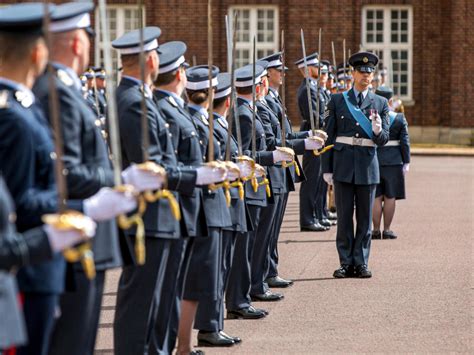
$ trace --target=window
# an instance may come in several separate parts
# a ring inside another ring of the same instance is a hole
[[[118,5],[107,5],[106,13],[110,40],[112,41],[129,31],[140,28],[140,10],[138,6]],[[95,51],[95,62],[97,66],[103,64],[103,47],[102,37],[100,33],[100,18],[99,9],[97,9],[95,15],[95,27],[97,31]],[[115,71],[121,66],[120,59],[116,50],[111,50],[113,66]],[[113,78],[117,78],[116,74]]]
[[[413,21],[412,8],[408,6],[367,6],[363,8],[362,19],[362,47],[366,50],[376,53],[379,57],[381,62],[381,66],[386,67],[388,71],[388,84],[392,86],[395,94],[401,98],[408,101],[412,99],[412,37]]]
[[[256,37],[257,59],[268,55],[278,50],[279,46],[278,17],[278,8],[274,6],[239,6],[230,8],[229,13],[232,22],[237,11],[238,14],[236,26],[237,31],[236,54],[236,68],[240,67],[252,62],[253,38]]]

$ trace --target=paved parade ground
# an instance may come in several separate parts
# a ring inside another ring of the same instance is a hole
[[[407,199],[398,204],[392,229],[399,235],[397,240],[373,240],[369,267],[374,275],[372,279],[333,279],[332,273],[339,266],[335,242],[336,229],[321,233],[299,231],[298,193],[291,194],[279,242],[281,276],[296,281],[292,287],[283,291],[285,300],[274,303],[254,303],[270,311],[270,315],[262,320],[231,320],[224,322],[227,334],[242,337],[243,343],[232,348],[201,348],[208,354],[276,354],[353,353],[469,353],[473,353],[472,329],[473,243],[474,157],[432,157],[414,156],[407,179]],[[97,345],[97,354],[113,354],[112,328],[118,271],[109,272]]]

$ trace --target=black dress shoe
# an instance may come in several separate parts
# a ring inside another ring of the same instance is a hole
[[[373,232],[372,230],[372,235],[371,239],[374,239],[372,240],[376,239],[379,240],[377,239],[382,239],[382,236],[380,231],[378,231],[374,230]]]
[[[355,275],[356,277],[361,278],[370,278],[372,277],[372,273],[371,272],[368,268],[367,265],[358,265],[356,268]]]
[[[326,231],[330,228],[325,227],[318,223],[314,223],[314,224],[303,226],[300,227],[300,231],[308,231],[319,232]]]
[[[352,277],[353,275],[353,270],[352,266],[348,265],[340,265],[342,266],[338,269],[334,271],[333,276],[335,278],[345,278]]]
[[[258,301],[269,302],[279,301],[283,299],[284,297],[285,296],[279,293],[274,293],[269,290],[268,290],[263,294],[261,294],[251,295],[251,299],[254,301]]]
[[[269,315],[269,311],[265,310],[266,309],[256,308],[252,306],[249,307],[255,311],[260,312],[261,312],[265,314],[266,315],[264,316]]]
[[[397,239],[397,235],[392,231],[388,230],[384,231],[383,232],[383,238],[386,239]]]
[[[331,220],[337,220],[337,213],[335,212],[328,211],[328,219]]]
[[[293,283],[294,282],[290,280],[286,280],[278,276],[277,276],[266,279],[265,281],[268,285],[269,287],[276,288],[286,288],[292,285]]]
[[[266,317],[266,313],[261,310],[255,308],[251,306],[247,308],[238,309],[238,310],[227,311],[227,318],[230,319],[258,319]]]
[[[204,355],[205,353],[204,351],[200,350],[194,350],[190,352],[190,355]]]
[[[239,337],[234,337],[227,334],[223,331],[218,332],[223,336],[228,338],[234,341],[235,344],[238,344],[242,342],[242,339]]]
[[[319,221],[319,225],[320,224],[325,227],[329,227],[333,224],[327,219],[323,219]]]
[[[223,336],[220,332],[204,332],[200,331],[197,336],[198,342],[198,346],[219,347],[229,347],[235,345],[235,344],[234,340],[228,337]]]

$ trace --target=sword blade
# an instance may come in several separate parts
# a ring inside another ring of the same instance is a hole
[[[139,32],[140,42],[140,50],[139,59],[140,69],[141,91],[142,96],[141,105],[141,111],[142,115],[141,118],[142,140],[142,151],[143,161],[145,162],[149,160],[149,154],[148,149],[150,144],[149,135],[149,129],[147,117],[147,111],[145,91],[145,64],[144,41],[144,28],[145,22],[144,15],[145,17],[144,8],[144,1],[140,0],[139,2],[140,28]]]
[[[319,28],[318,52],[318,79],[316,82],[317,93],[316,96],[316,128],[319,129],[320,127],[320,95],[321,75],[321,44],[322,30],[323,29]]]
[[[213,63],[212,28],[212,0],[208,0],[208,63],[208,78],[209,82],[208,97],[209,104],[208,109],[209,135],[208,157],[208,161],[211,162],[214,160],[214,129],[213,106],[213,96],[214,91],[212,85],[212,67]]]
[[[107,103],[107,118],[109,127],[110,147],[112,154],[112,160],[114,176],[114,182],[115,186],[119,186],[121,183],[121,178],[122,160],[117,109],[115,97],[115,87],[112,81],[111,76],[113,72],[112,63],[112,59],[110,49],[110,35],[107,24],[106,4],[106,0],[99,0],[100,32],[104,44],[103,51],[104,65],[106,73],[106,88],[109,99]]]
[[[66,201],[68,193],[66,178],[64,174],[65,169],[63,160],[62,159],[64,154],[63,139],[61,127],[59,103],[57,89],[55,82],[55,73],[51,61],[48,61],[47,67],[49,95],[49,99],[48,103],[49,109],[49,113],[53,129],[54,139],[54,146],[56,158],[54,166],[55,178],[58,195],[58,212],[62,213],[66,211]],[[47,48],[50,56],[51,56],[52,41],[51,37],[50,28],[49,0],[44,0],[44,29],[43,31]]]
[[[307,64],[306,55],[306,49],[305,45],[304,32],[302,28],[301,31],[301,42],[304,62],[305,80],[307,93],[307,97],[309,110],[309,119],[311,127],[312,132],[315,133],[316,129],[315,128],[314,116],[311,97],[310,83],[309,72]]]
[[[282,147],[286,147],[286,116],[285,93],[285,74],[286,76],[285,69],[285,49],[284,30],[282,30],[281,33],[281,42],[282,42],[281,46],[282,58],[281,57],[282,65],[282,70],[281,74],[282,78],[281,95],[281,101],[282,117],[281,126],[282,138],[281,143]]]
[[[255,83],[256,77],[256,38],[254,35],[253,40],[252,65],[252,106],[253,104],[252,111],[252,143],[251,141],[252,147],[252,158],[256,160],[256,87]]]
[[[338,84],[337,75],[337,69],[335,49],[334,43],[335,42],[331,41],[332,52],[333,62],[333,68],[335,72],[334,75],[335,75],[334,82],[336,83],[336,89],[338,93],[339,91],[339,87],[337,84]]]

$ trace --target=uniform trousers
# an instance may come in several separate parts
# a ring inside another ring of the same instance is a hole
[[[318,216],[316,211],[318,198],[319,187],[321,172],[321,158],[314,156],[313,151],[305,151],[303,155],[303,167],[306,180],[301,183],[299,196],[300,198],[300,226],[307,226],[318,222]]]
[[[267,265],[266,270],[265,279],[278,276],[278,263],[279,259],[278,250],[278,241],[285,212],[289,196],[288,192],[281,194],[281,197],[278,210],[275,219],[274,223],[275,229],[273,235],[272,233],[273,238],[270,242],[269,252],[267,260]]]
[[[226,293],[226,309],[229,311],[237,310],[250,307],[251,303],[250,293],[251,283],[251,264],[253,248],[255,239],[256,231],[260,218],[262,207],[254,205],[248,205],[249,216],[254,227],[254,231],[243,233],[236,239],[233,259],[229,277],[229,281]]]
[[[61,314],[59,318],[56,322],[50,345],[50,355],[64,355],[65,348],[70,355],[93,355],[100,314],[101,305],[105,279],[105,270],[96,270],[96,276],[93,280],[89,280],[82,270],[78,269],[74,271],[76,290],[64,293],[60,299],[60,306]]]
[[[268,257],[270,250],[270,246],[275,230],[275,223],[278,216],[279,208],[281,204],[281,194],[274,194],[274,204],[270,204],[263,208],[261,213],[260,220],[256,228],[257,232],[255,238],[251,262],[251,295],[257,295],[265,293],[268,288],[264,282],[266,278],[268,263]]]
[[[337,248],[341,265],[352,265],[356,266],[368,264],[371,242],[371,233],[372,211],[375,195],[375,191],[376,185],[356,185],[352,183],[347,183],[334,181],[336,206],[338,215],[338,219],[336,239]],[[356,227],[354,232],[354,207],[355,209],[355,215]]]
[[[146,237],[146,263],[140,266],[130,265],[123,268],[118,287],[114,328],[114,347],[116,355],[141,355],[148,354],[153,328],[155,324],[161,297],[163,282],[167,264],[171,240]]]
[[[24,295],[23,311],[28,335],[28,344],[16,350],[18,355],[49,355],[49,342],[54,328],[55,318],[55,312],[59,303],[59,295],[54,293],[43,293],[30,292],[22,294]]]
[[[194,326],[195,329],[208,332],[218,332],[224,329],[224,296],[225,290],[228,284],[230,272],[236,239],[239,238],[239,232],[224,230],[221,238],[220,239],[219,257],[220,261],[220,275],[218,295],[217,300],[205,299],[200,301],[196,315]]]
[[[182,292],[191,254],[192,253],[194,238],[186,237],[171,241],[170,250],[163,285],[163,292],[161,298],[157,316],[153,331],[151,345],[149,351],[149,355],[158,355],[171,354],[174,348],[176,343],[180,314],[180,303],[182,299]]]

